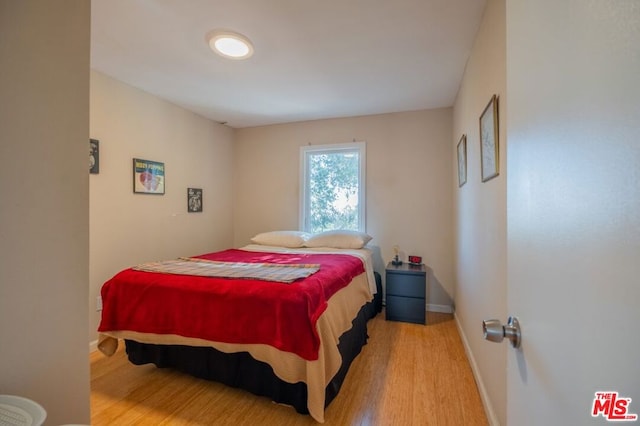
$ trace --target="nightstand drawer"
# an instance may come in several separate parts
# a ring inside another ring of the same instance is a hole
[[[415,298],[387,295],[386,300],[386,320],[410,322],[414,323],[425,324],[426,320],[425,305],[425,298]]]
[[[404,296],[408,297],[423,298],[424,300],[426,294],[425,277],[424,275],[415,275],[401,274],[387,273],[386,280],[387,295]]]

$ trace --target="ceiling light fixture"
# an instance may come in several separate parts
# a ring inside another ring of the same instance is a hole
[[[241,60],[249,58],[254,52],[253,46],[249,39],[243,35],[232,31],[224,30],[214,30],[206,34],[206,40],[212,50],[216,53],[226,58]]]

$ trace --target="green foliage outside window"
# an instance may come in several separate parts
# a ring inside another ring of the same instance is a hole
[[[308,231],[314,233],[336,229],[343,229],[358,230],[359,223],[358,212],[359,168],[359,158],[357,150],[344,152],[313,154],[308,157],[309,187],[309,201],[310,205],[308,223]]]

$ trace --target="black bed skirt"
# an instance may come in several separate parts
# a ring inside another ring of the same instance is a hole
[[[210,347],[197,347],[178,345],[163,345],[145,344],[126,339],[126,350],[130,362],[137,365],[152,363],[161,368],[172,368],[199,378],[216,381],[234,387],[246,390],[254,394],[267,397],[276,402],[293,406],[298,413],[308,414],[307,401],[307,385],[302,382],[292,384],[279,379],[268,364],[254,359],[248,352],[224,353]],[[373,303],[369,303],[362,307],[358,315],[353,321],[353,327],[341,336],[338,345],[343,361],[341,367],[325,389],[325,408],[338,393],[352,362],[366,343],[368,337],[366,322],[377,313]]]

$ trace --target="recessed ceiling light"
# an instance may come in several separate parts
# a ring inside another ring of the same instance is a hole
[[[206,34],[206,40],[212,50],[216,53],[224,57],[232,59],[246,59],[253,55],[253,46],[249,39],[243,35],[232,31],[224,30],[214,30]]]

